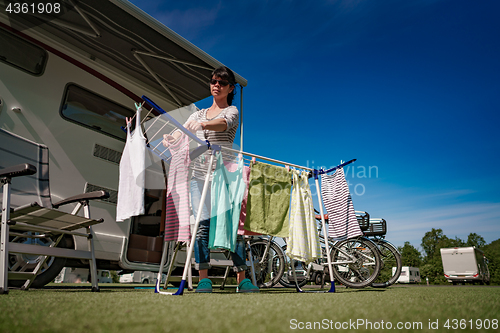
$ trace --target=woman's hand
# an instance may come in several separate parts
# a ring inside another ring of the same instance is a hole
[[[163,137],[162,143],[165,147],[169,147],[172,144],[179,138],[180,134],[181,133],[177,132],[172,135],[168,134],[164,134]]]
[[[191,132],[194,133],[203,129],[201,123],[195,120],[190,120],[192,121],[189,121],[183,126]]]

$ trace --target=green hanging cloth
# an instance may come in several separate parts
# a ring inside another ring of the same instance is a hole
[[[290,172],[286,168],[259,162],[256,162],[251,168],[247,204],[247,214],[244,229],[258,233],[280,237],[288,237],[289,233],[289,213],[291,186],[292,184]]]

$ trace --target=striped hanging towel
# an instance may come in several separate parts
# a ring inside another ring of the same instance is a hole
[[[322,183],[321,194],[323,198],[324,204],[329,216],[329,237],[338,241],[362,235],[362,232],[357,221],[356,215],[353,207],[352,200],[347,183],[345,179],[343,168],[338,168],[334,175],[322,175]]]
[[[166,197],[165,241],[190,241],[190,215],[189,192],[189,184],[188,182],[190,158],[189,153],[189,139],[187,135],[182,135],[177,142],[173,144],[169,147],[172,157],[169,170]]]

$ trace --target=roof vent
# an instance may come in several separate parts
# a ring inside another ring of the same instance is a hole
[[[117,204],[117,199],[118,191],[104,187],[87,183],[86,184],[84,193],[94,192],[95,191],[101,191],[101,190],[105,191],[109,193],[109,198],[105,199],[100,199],[100,201],[108,202],[109,203],[113,204]]]
[[[93,156],[119,165],[122,154],[121,152],[105,147],[98,144],[95,144],[94,149]]]

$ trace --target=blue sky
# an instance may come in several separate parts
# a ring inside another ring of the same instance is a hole
[[[244,90],[244,145],[245,151],[305,166],[330,167],[353,158],[358,161],[345,170],[356,210],[366,211],[373,217],[382,217],[388,221],[388,240],[399,246],[408,241],[418,249],[425,232],[440,227],[448,237],[465,239],[471,231],[483,236],[487,243],[500,238],[500,178],[498,170],[500,159],[500,19],[500,2],[492,0],[480,1],[447,0],[309,1],[187,1],[131,0],[134,4],[248,80],[248,85]],[[198,107],[208,106],[205,100]]]

